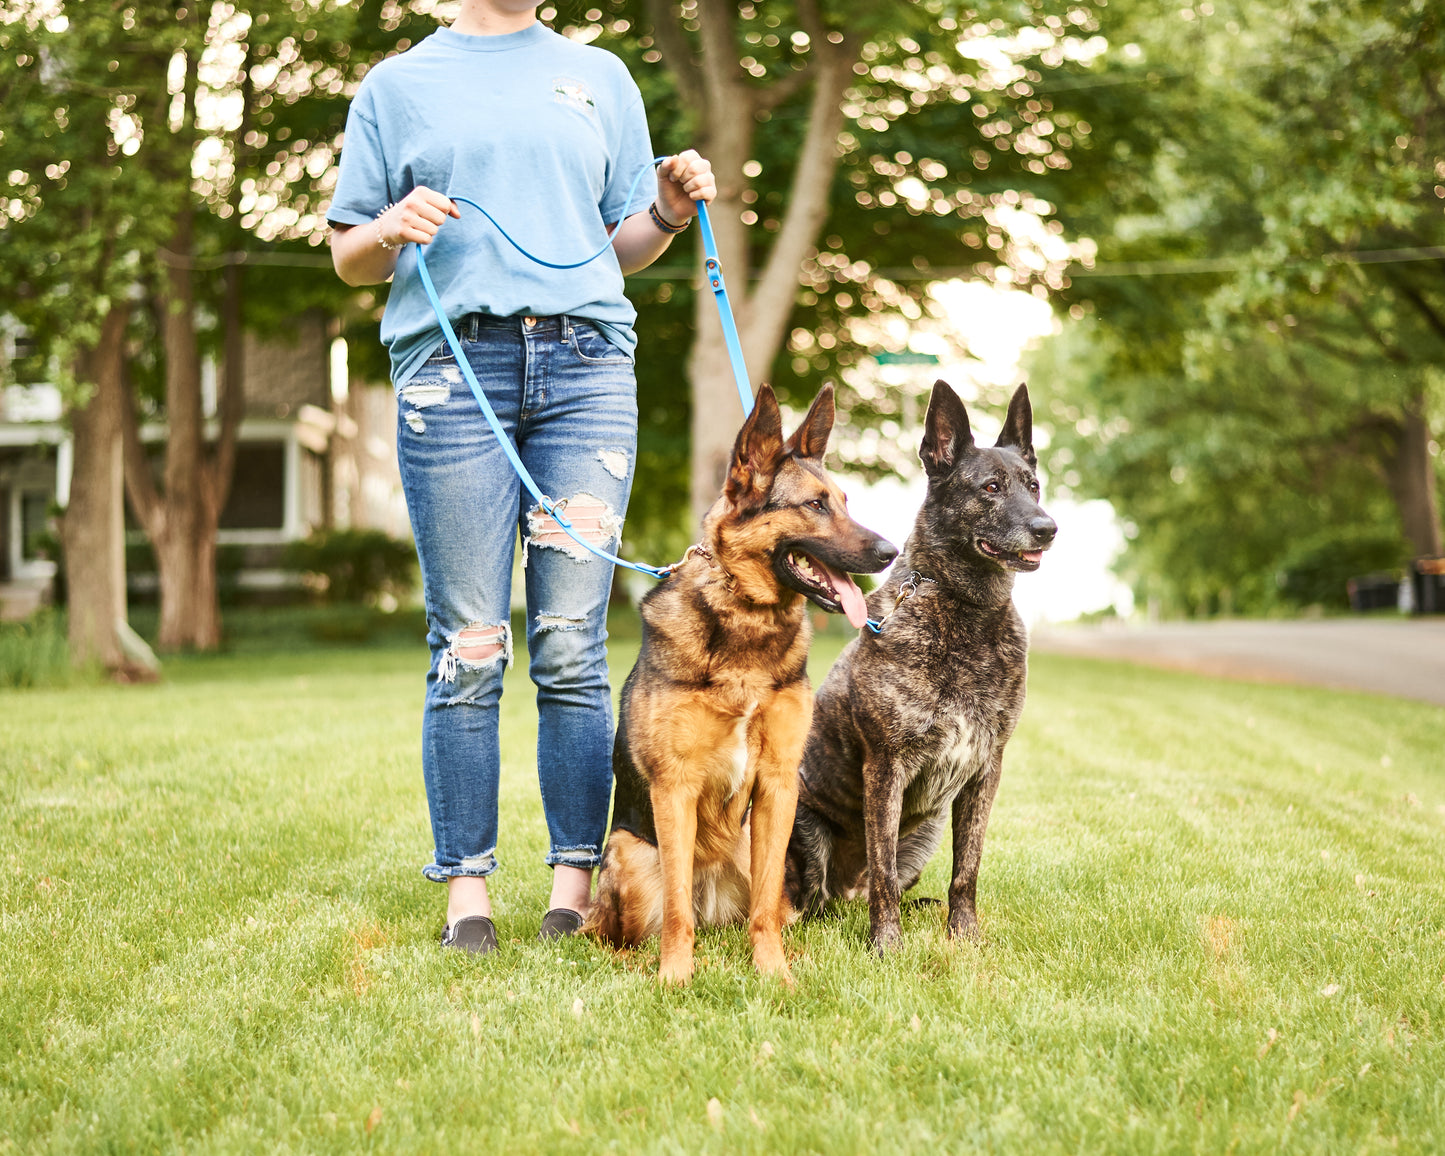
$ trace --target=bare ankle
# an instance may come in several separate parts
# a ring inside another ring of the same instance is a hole
[[[591,904],[592,869],[588,868],[579,868],[560,865],[553,868],[553,880],[548,909],[570,909],[585,917]]]
[[[491,916],[491,904],[486,879],[482,877],[466,876],[455,876],[448,879],[448,897],[447,920],[449,926],[454,925],[459,919],[476,915]]]

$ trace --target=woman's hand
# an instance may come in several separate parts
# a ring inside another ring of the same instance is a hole
[[[460,217],[457,207],[447,196],[420,185],[411,191],[403,200],[383,212],[373,221],[365,224],[334,228],[330,240],[336,271],[343,281],[352,286],[379,284],[390,278],[395,268],[398,250],[408,241],[428,245],[447,216]]]
[[[716,183],[710,162],[693,150],[689,149],[669,158],[657,167],[657,209],[667,223],[680,226],[697,214],[696,200],[712,203],[716,195]]]
[[[461,217],[457,206],[445,195],[423,186],[417,186],[403,199],[381,214],[376,221],[377,238],[392,247],[399,247],[408,241],[424,245],[429,243],[447,217]]]

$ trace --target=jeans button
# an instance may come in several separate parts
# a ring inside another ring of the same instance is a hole
[[[527,328],[533,328],[536,324],[536,317],[528,316],[524,318],[524,323]]]

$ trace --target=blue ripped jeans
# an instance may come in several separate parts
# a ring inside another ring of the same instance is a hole
[[[526,589],[528,650],[538,709],[537,769],[550,840],[548,865],[597,866],[610,798],[612,719],[605,622],[614,566],[587,552],[538,509],[505,457],[445,344],[399,392],[398,447],[402,480],[420,560],[431,650],[423,717],[423,769],[436,852],[425,877],[486,876],[496,870],[500,759],[498,721],[504,669],[511,662],[510,593],[515,539],[520,528]],[[566,517],[591,543],[616,553],[633,474],[637,417],[632,361],[588,322],[564,317],[523,318],[471,315],[455,325],[465,355],[520,457],[544,494],[566,504]]]

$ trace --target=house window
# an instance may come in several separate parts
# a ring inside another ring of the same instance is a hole
[[[50,496],[46,491],[28,490],[21,493],[20,507],[21,521],[21,556],[23,561],[31,561],[48,556],[48,552],[45,548],[50,536],[49,514]]]
[[[46,382],[48,378],[48,367],[40,352],[38,344],[31,336],[18,335],[13,338],[13,353],[9,364],[8,376],[11,382],[20,385],[26,385]]]
[[[237,445],[233,479],[227,503],[220,519],[220,528],[227,530],[279,530],[284,527],[286,458],[284,442],[246,442]]]

